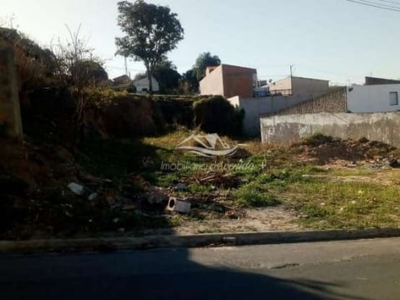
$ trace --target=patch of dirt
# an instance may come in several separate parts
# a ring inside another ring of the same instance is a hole
[[[242,217],[235,219],[229,219],[225,218],[203,221],[192,221],[182,222],[182,224],[174,229],[176,235],[187,235],[204,233],[245,232],[258,232],[281,231],[299,231],[304,229],[295,222],[297,219],[296,215],[292,212],[282,207],[269,207],[271,208],[247,209],[242,211]]]
[[[149,235],[191,235],[202,234],[225,233],[240,233],[263,232],[298,231],[308,230],[299,225],[296,221],[298,218],[295,213],[282,207],[272,207],[270,208],[246,209],[236,213],[242,217],[235,219],[225,218],[209,219],[201,221],[191,220],[181,221],[180,225],[176,227],[167,229],[153,229],[140,231],[140,234]]]

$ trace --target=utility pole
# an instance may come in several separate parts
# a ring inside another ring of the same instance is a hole
[[[292,63],[290,66],[290,95],[293,95],[293,69],[294,65]]]
[[[127,61],[127,57],[125,55],[124,59],[125,63],[125,75],[128,75]]]

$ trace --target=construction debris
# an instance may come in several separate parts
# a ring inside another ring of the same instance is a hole
[[[390,167],[395,168],[399,168],[400,166],[400,164],[398,160],[396,159],[391,159],[389,162]]]
[[[93,193],[89,195],[88,200],[91,201],[95,200],[98,196],[98,193]]]
[[[84,195],[85,191],[85,190],[84,186],[81,185],[73,182],[69,184],[68,183],[68,188],[74,193],[77,195],[81,196]]]
[[[194,177],[189,178],[189,181],[193,183],[194,182],[198,184],[205,184],[223,188],[235,188],[239,186],[242,182],[241,178],[236,174],[224,173],[225,172],[209,171],[211,172],[202,173],[198,173],[193,176]]]
[[[146,193],[146,195],[148,203],[152,205],[157,204],[163,204],[168,202],[169,197],[165,189],[164,188],[151,186]]]
[[[175,187],[175,190],[178,191],[187,191],[188,188],[186,184],[182,183],[178,183]]]
[[[169,211],[173,211],[183,213],[189,213],[191,208],[191,203],[180,199],[175,198],[177,197],[172,197],[170,198],[169,199],[168,204],[166,209]]]

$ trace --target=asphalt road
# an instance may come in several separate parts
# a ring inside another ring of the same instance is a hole
[[[19,299],[69,299],[73,300],[130,299],[371,299],[400,299],[400,239],[378,239],[374,240],[334,242],[198,249],[172,249],[108,253],[34,255],[27,256],[13,255],[0,256],[0,300]]]

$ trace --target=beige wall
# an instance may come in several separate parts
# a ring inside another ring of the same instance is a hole
[[[292,89],[292,85],[291,78],[289,77],[275,82],[274,83],[269,85],[269,89],[271,93],[277,92],[279,91],[283,91],[287,90],[288,91]],[[288,93],[281,93],[284,95],[290,94]]]
[[[320,95],[327,92],[329,87],[329,82],[325,80],[312,79],[308,78],[294,77],[289,77],[278,81],[273,84],[270,84],[269,87],[271,92],[276,92],[280,91],[284,95],[288,95],[289,92],[293,95],[313,97]]]
[[[210,69],[207,69],[207,76],[203,78],[200,82],[200,94],[203,95],[224,95],[224,89],[222,71],[222,66],[219,66],[210,72],[209,73]]]
[[[292,93],[295,95],[307,95],[313,97],[320,95],[327,92],[329,87],[329,82],[325,80],[310,79],[306,78],[293,77],[292,80]]]
[[[200,81],[200,95],[222,95],[227,98],[238,96],[248,98],[253,96],[253,87],[256,81],[257,76],[257,71],[254,69],[235,66],[227,65],[224,64],[217,67],[209,67],[206,71],[206,77]]]

